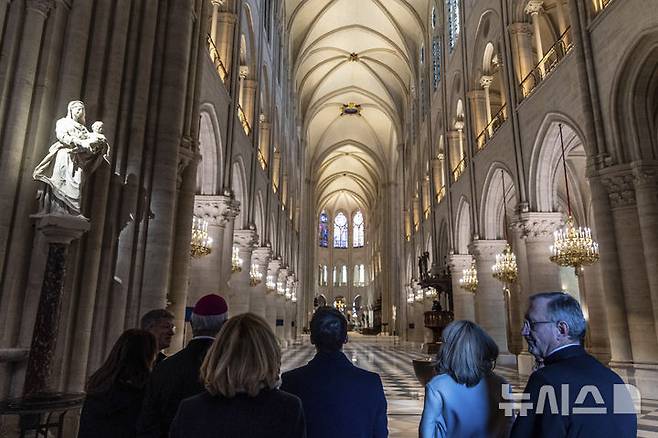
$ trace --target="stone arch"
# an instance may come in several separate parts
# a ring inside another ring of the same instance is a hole
[[[196,194],[207,195],[213,195],[219,193],[223,175],[224,162],[222,142],[218,121],[214,106],[206,103],[201,105],[200,116],[199,144],[201,159],[197,169],[197,173]]]
[[[611,153],[618,163],[624,163],[642,160],[658,160],[658,29],[655,27],[639,36],[628,52],[615,75],[610,108],[613,112],[613,135],[615,140],[612,146]]]
[[[558,188],[561,183],[555,178],[563,178],[561,160],[561,152],[559,132],[559,124],[562,124],[565,153],[568,163],[568,175],[570,179],[570,188],[572,196],[580,196],[582,182],[577,175],[582,172],[584,177],[584,168],[577,172],[569,162],[569,157],[576,154],[584,156],[587,154],[586,145],[583,140],[584,136],[576,123],[567,116],[560,113],[548,113],[544,119],[538,131],[531,156],[529,180],[531,210],[542,212],[551,212],[558,211],[561,203]],[[577,180],[580,184],[574,184]]]
[[[439,262],[439,266],[444,266],[448,263],[447,257],[449,254],[450,248],[447,223],[445,220],[442,220],[439,226],[438,231],[437,261]]]
[[[468,254],[468,246],[472,239],[471,214],[470,204],[466,198],[467,197],[462,196],[459,201],[458,205],[456,218],[455,249],[458,254]]]
[[[483,226],[484,235],[484,239],[494,240],[506,238],[504,226],[504,206],[506,205],[508,217],[513,212],[516,202],[516,190],[512,173],[506,165],[500,162],[493,162],[488,170],[482,192],[480,212],[481,212],[480,222]],[[503,180],[504,182],[505,194],[503,191]]]
[[[244,164],[241,156],[236,156],[232,165],[231,185],[235,199],[240,203],[240,212],[235,220],[235,229],[241,229],[247,227],[246,220],[247,215],[245,212],[248,205],[248,198],[247,187],[248,189]]]

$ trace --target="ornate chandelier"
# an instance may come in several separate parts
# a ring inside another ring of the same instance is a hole
[[[208,222],[193,215],[192,234],[190,245],[190,255],[194,258],[199,258],[210,254],[212,250],[211,248],[213,239],[207,235]]]
[[[567,199],[568,215],[565,228],[554,232],[554,244],[550,247],[551,253],[550,260],[555,263],[561,266],[571,266],[575,268],[577,275],[580,267],[593,264],[599,260],[599,245],[592,238],[591,230],[587,227],[576,227],[571,208],[564,147],[562,129],[562,124],[559,125],[562,159],[565,181],[565,186]]]
[[[250,270],[250,286],[254,287],[262,282],[262,279],[263,275],[260,271],[258,265],[252,263]]]
[[[276,288],[278,296],[279,295],[283,295],[285,294],[285,290],[283,282],[279,281],[276,284]]]
[[[508,242],[502,253],[496,255],[496,262],[492,267],[492,273],[493,277],[502,282],[506,288],[517,280],[518,276],[518,268],[515,255],[512,251],[511,246]],[[503,224],[505,240],[508,241],[506,219],[507,221],[506,198],[506,194],[504,176],[504,172],[501,168],[501,177],[503,193],[503,207],[504,209]]]
[[[462,271],[462,276],[459,280],[460,287],[473,293],[477,290],[478,285],[477,270],[474,262],[472,262],[471,267]]]
[[[232,251],[232,256],[231,260],[232,264],[232,273],[239,272],[243,271],[242,270],[242,265],[243,261],[239,256],[239,249],[237,246],[233,246]]]
[[[266,278],[266,287],[268,292],[271,292],[276,290],[276,284],[274,281],[274,276],[270,274],[268,274]]]
[[[513,284],[518,279],[518,269],[515,255],[512,251],[511,247],[508,243],[502,253],[496,255],[496,262],[492,267],[492,273],[493,277],[507,285]]]

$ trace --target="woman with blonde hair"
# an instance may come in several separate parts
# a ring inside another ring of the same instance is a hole
[[[499,409],[499,402],[502,402],[502,385],[507,383],[493,372],[499,351],[495,341],[480,327],[471,321],[461,320],[450,323],[442,332],[443,342],[437,356],[437,374],[426,386],[425,402],[419,429],[421,438],[450,437],[504,437],[508,435],[512,419],[504,417],[504,411]]]
[[[170,429],[170,438],[192,437],[197,438],[266,437],[297,438],[307,436],[301,401],[295,396],[279,390],[280,378],[281,352],[275,336],[264,319],[254,314],[247,313],[232,317],[224,325],[209,350],[201,367],[201,377],[206,389],[203,393],[185,400],[181,403]]]

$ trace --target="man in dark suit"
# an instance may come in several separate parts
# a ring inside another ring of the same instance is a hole
[[[307,428],[307,436],[315,438],[334,438],[339,437],[362,438],[378,438],[388,436],[387,425],[387,405],[380,377],[376,374],[354,366],[342,352],[342,347],[347,341],[347,321],[341,312],[329,306],[322,306],[317,309],[310,323],[311,339],[317,350],[315,357],[306,365],[283,374],[281,389],[297,396],[302,400]]]
[[[568,437],[636,437],[637,421],[630,395],[619,376],[586,352],[582,345],[586,329],[586,323],[579,303],[571,295],[561,292],[550,292],[533,295],[530,299],[530,305],[525,317],[522,333],[528,344],[530,353],[534,355],[543,366],[535,371],[530,377],[524,392],[531,397],[521,402],[521,414],[517,417],[511,432],[511,438]],[[524,416],[524,405],[529,409]]]
[[[182,400],[200,393],[205,389],[200,378],[200,367],[207,351],[213,342],[215,337],[228,317],[228,307],[225,300],[218,295],[212,294],[203,297],[197,302],[192,313],[190,321],[193,333],[193,337],[185,348],[179,352],[169,357],[156,366],[148,382],[141,413],[137,428],[137,437],[146,438],[164,438],[169,436],[169,428]]]
[[[170,346],[172,339],[175,334],[175,327],[174,323],[175,315],[166,309],[154,309],[144,314],[140,321],[140,328],[151,332],[155,337],[157,342],[158,354],[156,360],[156,365],[158,364],[168,356],[162,351]]]

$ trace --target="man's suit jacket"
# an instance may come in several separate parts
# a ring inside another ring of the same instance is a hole
[[[527,416],[518,416],[511,431],[511,438],[568,437],[586,437],[605,438],[636,437],[637,423],[636,414],[613,414],[615,402],[627,405],[630,400],[627,392],[615,392],[614,385],[624,385],[622,379],[615,373],[586,352],[582,346],[576,345],[566,347],[555,352],[547,357],[544,362],[545,366],[534,372],[530,377],[524,392],[530,394],[530,401],[533,405]],[[551,413],[550,396],[541,396],[544,400],[543,415],[536,412],[542,386],[545,393],[549,386],[556,396],[554,405],[560,413]],[[562,385],[568,385],[568,415],[562,415],[563,411]],[[606,407],[604,413],[579,413],[580,408],[598,408]],[[601,395],[603,403],[596,403],[596,390]],[[578,395],[587,395],[582,402],[576,403]],[[597,388],[591,391],[584,387],[588,386]]]
[[[307,436],[315,438],[337,438],[341,437],[360,438],[374,438],[387,437],[387,405],[380,377],[376,374],[354,366],[340,350],[335,352],[320,352],[306,365],[283,374],[281,389],[297,396],[302,400],[307,428]]]
[[[200,378],[200,367],[207,351],[212,344],[213,340],[209,338],[192,339],[184,349],[164,360],[156,366],[148,382],[141,413],[137,428],[137,436],[141,438],[164,438],[169,436],[169,427],[175,416],[180,402],[184,399],[201,393],[205,389]]]

